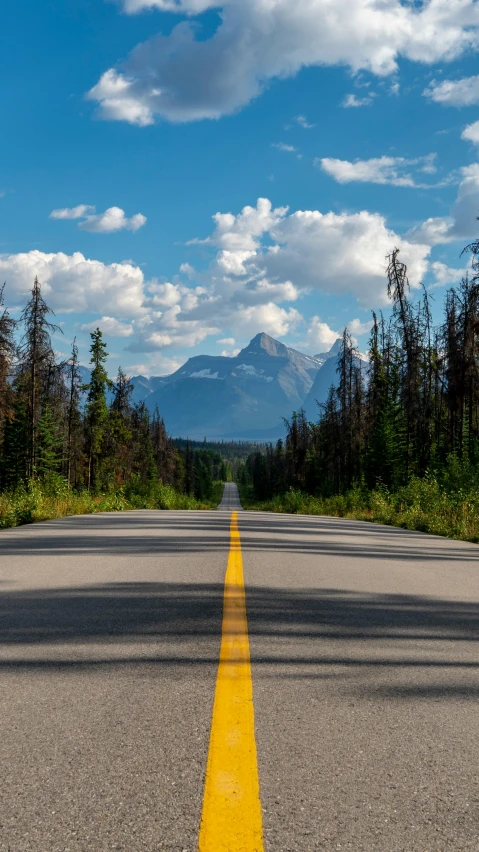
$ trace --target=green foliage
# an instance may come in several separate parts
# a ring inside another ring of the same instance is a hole
[[[101,485],[100,475],[101,477],[100,465],[109,413],[106,398],[106,391],[111,388],[112,384],[109,379],[104,365],[107,359],[107,353],[101,330],[97,328],[91,335],[90,360],[92,367],[90,382],[87,387],[88,392],[86,404],[86,428],[88,452],[88,487],[99,489]]]
[[[462,488],[448,492],[433,476],[428,475],[422,478],[412,477],[408,484],[391,493],[384,485],[372,490],[355,488],[342,494],[329,497],[315,497],[293,489],[268,501],[259,502],[251,499],[251,493],[240,487],[241,500],[245,508],[292,514],[319,515],[375,522],[472,542],[479,542],[479,488],[467,491]]]
[[[103,512],[143,509],[205,509],[216,508],[221,498],[224,483],[218,483],[211,501],[199,501],[190,496],[176,492],[172,487],[158,482],[145,489],[140,480],[133,480],[126,489],[121,488],[102,494],[93,494],[87,490],[75,491],[69,487],[66,479],[52,472],[42,482],[38,479],[28,481],[26,484],[0,494],[0,529],[67,516]]]

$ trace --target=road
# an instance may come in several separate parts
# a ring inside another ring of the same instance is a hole
[[[151,510],[67,518],[0,532],[0,852],[197,852],[209,778],[214,771],[214,743],[221,742],[221,719],[225,716],[218,666],[221,640],[228,642],[227,592],[240,601],[243,568],[254,702],[254,728],[238,721],[238,729],[257,749],[247,748],[253,776],[254,761],[259,779],[263,843],[237,844],[234,852],[462,852],[479,850],[478,546],[381,526],[322,517],[276,515],[239,510],[234,485],[227,489],[220,511],[155,512]],[[224,585],[226,567],[238,573]],[[216,756],[227,762],[229,752],[216,749]]]

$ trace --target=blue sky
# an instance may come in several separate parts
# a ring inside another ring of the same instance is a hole
[[[0,273],[9,306],[22,306],[36,274],[65,334],[54,341],[59,351],[66,352],[76,334],[83,362],[88,360],[89,330],[100,324],[108,342],[113,372],[120,363],[131,373],[166,374],[196,353],[231,354],[261,330],[311,354],[328,348],[347,323],[362,349],[366,349],[371,309],[386,308],[385,255],[399,245],[413,288],[424,282],[436,300],[437,322],[445,289],[459,279],[468,260],[459,252],[478,233],[479,197],[479,0],[334,0],[50,0],[43,2],[4,0],[1,13],[0,42],[2,133],[0,137]]]

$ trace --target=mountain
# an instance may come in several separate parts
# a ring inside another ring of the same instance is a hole
[[[281,418],[290,416],[293,410],[300,408],[312,385],[322,363],[315,358],[305,355],[262,333],[255,337],[236,357],[214,356],[195,356],[169,377],[163,377],[161,384],[142,398],[151,411],[158,405],[168,431],[173,436],[200,438],[272,439],[285,433]],[[136,393],[144,393],[146,386],[137,376]]]
[[[200,355],[191,358],[172,375],[160,377],[133,376],[130,380],[133,386],[132,403],[144,402],[152,413],[157,406],[170,435],[201,440],[205,437],[213,440],[224,439],[249,440],[269,442],[285,436],[283,417],[290,418],[294,410],[305,408],[308,419],[316,421],[319,413],[316,401],[325,402],[331,385],[337,382],[336,365],[341,343],[339,338],[329,351],[309,356],[287,346],[264,333],[260,333],[235,357]],[[82,381],[86,383],[90,380],[90,370],[82,367]]]
[[[312,356],[323,365],[327,360],[334,357],[335,358],[339,355],[340,349],[341,351],[342,338],[337,338],[335,342],[329,351],[317,354]]]
[[[165,385],[169,377],[146,377],[141,375],[131,377],[130,381],[133,386],[133,391],[131,397],[132,402],[137,403],[144,401],[148,395],[152,394],[161,387]]]

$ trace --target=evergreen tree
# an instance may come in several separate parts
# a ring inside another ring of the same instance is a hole
[[[54,417],[51,407],[47,403],[43,408],[41,416],[37,426],[37,474],[44,478],[51,474],[59,471],[62,459],[61,455],[63,444],[63,438],[57,421]]]
[[[80,404],[81,390],[81,381],[78,356],[78,348],[74,339],[70,358],[65,365],[65,375],[68,392],[67,425],[66,432],[66,474],[68,485],[75,485],[77,478],[78,467],[80,462],[82,445]]]
[[[44,405],[48,403],[53,384],[56,365],[51,340],[51,333],[62,330],[47,319],[53,312],[47,305],[41,294],[41,287],[37,277],[35,278],[31,298],[22,312],[20,322],[25,327],[19,349],[19,382],[18,387],[24,395],[24,402],[29,434],[27,457],[27,476],[34,478],[37,472],[37,429]]]
[[[92,366],[90,383],[85,387],[88,391],[86,403],[85,417],[87,452],[87,487],[96,489],[100,487],[101,464],[103,447],[108,421],[108,408],[106,396],[106,392],[111,388],[112,384],[108,378],[105,366],[108,355],[101,330],[98,328],[90,334],[91,340],[90,352],[91,356],[90,362]]]
[[[10,316],[7,309],[4,306],[4,286],[0,288],[0,445],[2,438],[5,419],[12,415],[12,394],[9,380],[12,362],[15,352],[14,334],[16,326],[16,322]]]

